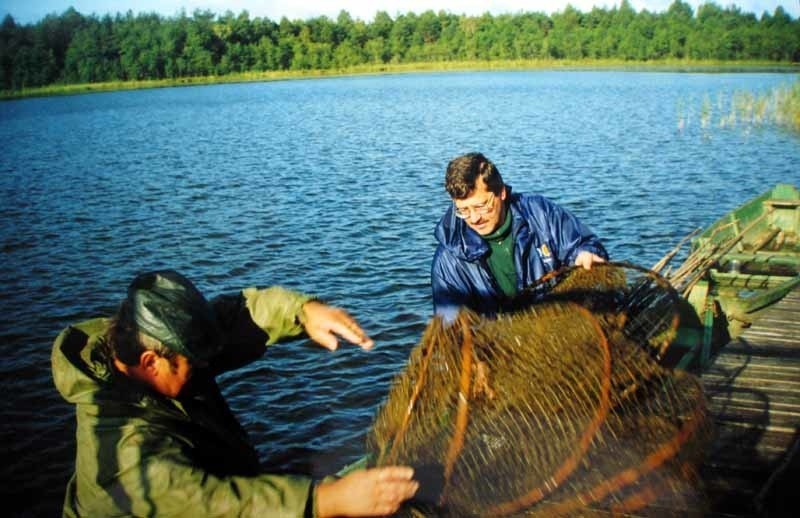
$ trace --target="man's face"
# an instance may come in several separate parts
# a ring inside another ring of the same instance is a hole
[[[158,375],[156,379],[157,386],[156,387],[159,392],[169,397],[174,398],[178,396],[191,378],[193,369],[193,366],[185,356],[178,354],[171,361],[164,357],[159,357]]]
[[[478,178],[475,189],[465,198],[454,200],[456,215],[464,220],[468,226],[482,236],[488,235],[495,231],[504,221],[504,201],[506,197],[506,190],[504,186],[499,195],[490,192],[482,178]]]

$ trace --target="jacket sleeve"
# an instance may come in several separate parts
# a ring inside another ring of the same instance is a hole
[[[211,362],[212,371],[216,374],[235,369],[254,361],[262,356],[268,346],[284,339],[300,336],[304,331],[302,320],[302,306],[313,297],[277,286],[263,289],[247,288],[236,294],[218,296],[211,302],[223,335],[223,349]]]
[[[560,262],[565,265],[573,265],[578,254],[583,251],[591,252],[607,260],[608,254],[597,236],[575,216],[568,210],[542,197],[542,201],[545,206],[549,225],[551,229],[551,235],[557,246],[557,255]]]
[[[277,286],[265,289],[247,288],[242,293],[251,318],[254,324],[264,331],[269,338],[265,345],[271,345],[284,338],[297,336],[304,331],[302,324],[302,305],[309,301],[312,297]]]
[[[121,441],[117,450],[119,463],[125,463],[125,469],[120,469],[99,488],[103,498],[78,499],[80,503],[73,509],[75,515],[102,515],[108,513],[120,513],[135,516],[235,516],[250,517],[267,516],[299,518],[313,516],[315,508],[313,480],[303,476],[263,474],[252,476],[220,476],[198,467],[182,451],[180,443],[168,435],[152,430],[146,433],[130,435]]]
[[[431,280],[434,311],[434,315],[442,317],[446,323],[454,322],[460,308],[467,305],[468,297],[466,287],[459,283],[453,274],[453,265],[448,263],[447,255],[438,249],[432,262],[431,273]]]

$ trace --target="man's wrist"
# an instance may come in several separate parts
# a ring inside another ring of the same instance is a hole
[[[313,303],[320,304],[325,304],[315,297],[310,297],[303,302],[300,306],[295,318],[296,323],[301,326],[305,328],[306,322],[307,324],[306,306]]]

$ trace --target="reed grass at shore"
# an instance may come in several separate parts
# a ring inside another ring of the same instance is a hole
[[[705,133],[718,129],[739,129],[746,131],[765,126],[779,126],[800,134],[800,80],[796,80],[792,83],[780,86],[762,94],[744,91],[739,91],[729,95],[720,94],[713,98],[708,94],[699,107],[698,120]],[[692,117],[688,111],[679,115],[679,128],[683,128]]]

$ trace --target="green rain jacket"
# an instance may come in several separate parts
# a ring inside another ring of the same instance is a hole
[[[285,337],[298,336],[303,330],[300,320],[303,305],[309,297],[277,287],[260,290],[249,288],[236,295],[220,297],[211,302],[224,335],[223,351],[206,368],[195,369],[187,393],[176,399],[165,397],[114,370],[103,344],[109,319],[97,318],[65,329],[56,339],[52,354],[52,371],[56,387],[65,399],[76,406],[77,428],[77,451],[75,472],[68,484],[63,509],[64,516],[242,516],[287,517],[315,515],[312,480],[308,477],[264,474],[255,450],[225,401],[215,381],[215,376],[255,360],[263,354],[265,347]]]

